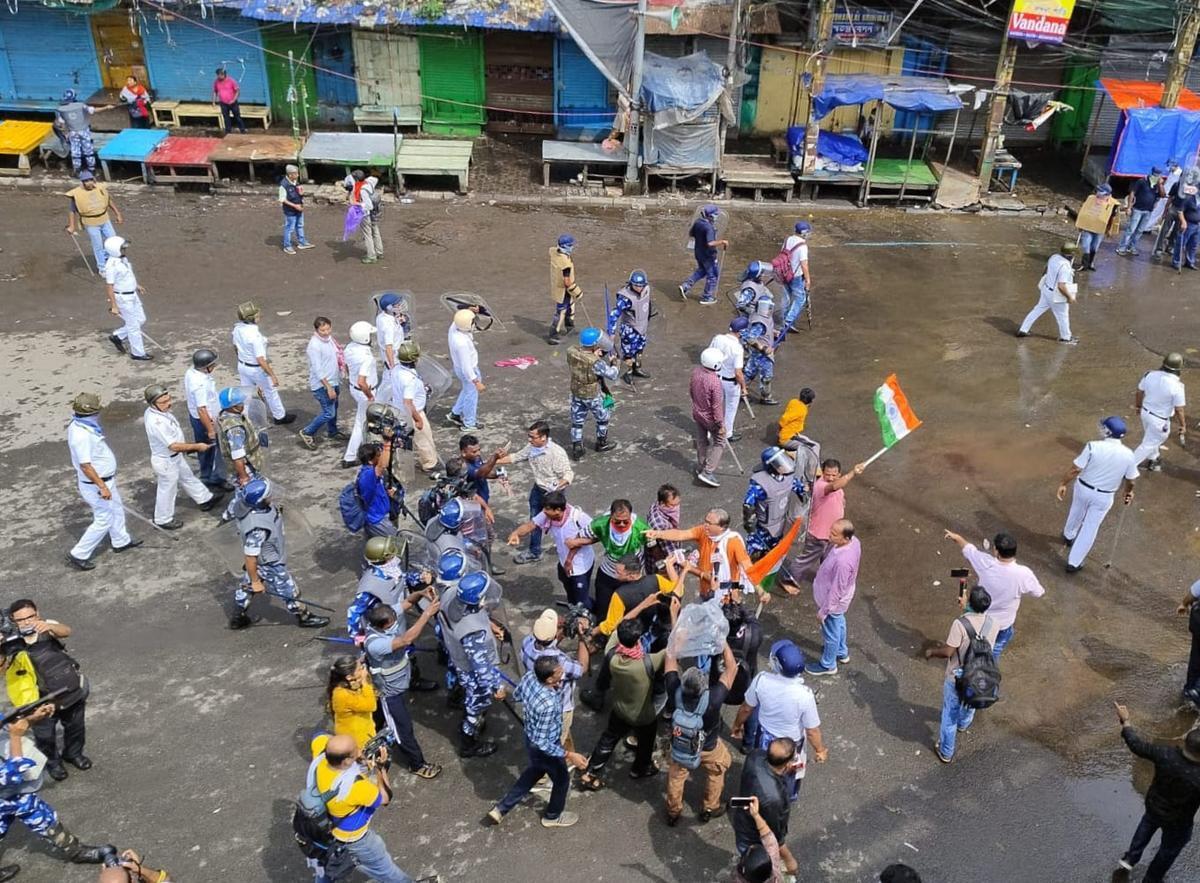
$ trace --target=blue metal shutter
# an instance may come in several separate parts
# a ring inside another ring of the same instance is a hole
[[[555,105],[556,123],[560,130],[565,129],[588,132],[602,132],[608,134],[616,108],[610,100],[609,83],[569,36],[560,36],[556,43],[555,63],[556,97]]]
[[[211,101],[215,69],[223,65],[240,86],[240,99],[243,103],[268,104],[268,90],[266,70],[259,32],[235,11],[219,8],[211,11],[202,28],[181,18],[158,14],[148,15],[142,29],[149,78],[156,96],[161,99],[191,101]],[[199,12],[188,6],[189,17]]]
[[[50,101],[57,103],[65,89],[74,88],[82,100],[101,88],[101,78],[88,16],[52,10],[33,4],[21,4],[16,15],[6,12],[0,14],[0,69],[0,86],[3,100]]]
[[[319,33],[313,42],[312,52],[313,62],[318,68],[315,72],[318,102],[353,107],[358,101],[356,83],[354,79],[354,58],[350,30],[339,30],[333,33]]]

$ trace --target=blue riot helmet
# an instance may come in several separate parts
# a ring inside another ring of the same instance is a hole
[[[466,575],[459,581],[456,592],[458,599],[467,606],[474,607],[481,604],[487,591],[489,580],[487,575],[479,571],[475,571]]]
[[[1124,420],[1118,416],[1110,416],[1101,420],[1099,425],[1101,430],[1105,437],[1109,437],[1119,439],[1123,438],[1127,432],[1127,426]]]
[[[460,579],[467,570],[467,559],[460,549],[449,549],[438,558],[437,566],[439,579],[449,582]]]
[[[559,250],[566,254],[571,254],[576,244],[576,238],[569,234],[564,234],[558,237],[557,246]]]
[[[794,229],[796,235],[805,236],[812,231],[812,226],[809,222],[801,220],[801,221],[796,222]]]
[[[402,298],[396,292],[388,292],[381,296],[379,300],[379,306],[381,310],[390,313],[393,307],[402,302]]]
[[[719,213],[719,208],[713,204],[706,204],[701,209],[701,216],[711,221],[717,217]]]
[[[778,446],[773,446],[765,449],[761,455],[761,463],[767,471],[775,475],[789,475],[795,472],[795,462],[785,449]]]
[[[463,509],[461,501],[456,498],[446,503],[440,511],[438,515],[438,522],[447,530],[457,530],[461,527],[463,520]]]
[[[645,287],[648,283],[648,279],[646,273],[641,270],[636,270],[631,273],[628,282],[630,286]]]
[[[242,496],[245,503],[253,508],[265,508],[265,504],[269,502],[271,491],[271,485],[269,480],[264,478],[255,478],[246,484],[242,490]]]
[[[729,329],[731,332],[738,333],[744,332],[749,325],[748,317],[743,316],[738,316],[730,322]]]
[[[600,329],[595,327],[587,327],[580,332],[580,344],[585,347],[592,347],[599,343],[603,334]]]
[[[77,93],[74,89],[68,88],[63,91],[61,101],[63,103],[70,103],[76,101],[77,97]]]
[[[228,387],[221,390],[219,394],[219,403],[222,410],[244,404],[246,396],[241,387]]]
[[[769,264],[765,262],[756,260],[751,262],[747,267],[742,277],[742,281],[748,281],[761,282],[763,277],[769,273],[771,268]]]

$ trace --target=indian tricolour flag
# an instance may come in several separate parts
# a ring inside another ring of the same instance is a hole
[[[889,448],[922,424],[913,412],[904,393],[899,384],[895,374],[891,374],[875,392],[874,407],[880,423],[884,447]]]

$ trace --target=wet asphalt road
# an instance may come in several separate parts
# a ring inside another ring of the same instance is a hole
[[[1196,719],[1178,702],[1188,635],[1173,607],[1195,575],[1197,456],[1172,444],[1163,474],[1143,476],[1117,546],[1113,512],[1083,573],[1067,578],[1059,535],[1066,508],[1052,497],[1059,478],[1104,414],[1123,414],[1139,439],[1132,401],[1137,379],[1174,348],[1194,359],[1196,278],[1106,252],[1071,315],[1079,347],[1058,346],[1048,314],[1027,341],[1011,335],[1032,303],[1046,255],[1068,231],[1061,221],[846,212],[814,216],[815,328],[791,338],[778,359],[778,396],[812,385],[818,395],[808,426],[827,454],[852,465],[880,447],[871,394],[894,370],[925,425],[849,487],[848,509],[865,547],[858,596],[848,616],[852,664],[818,686],[829,763],[811,768],[789,837],[806,881],[868,881],[889,861],[910,862],[930,880],[1107,881],[1137,819],[1148,774],[1121,745],[1110,702],[1127,701],[1136,722],[1158,737],[1180,736]],[[544,415],[566,442],[565,354],[540,340],[548,313],[546,250],[561,231],[578,236],[577,267],[591,316],[600,316],[603,285],[643,267],[660,294],[647,366],[654,379],[620,396],[612,432],[622,449],[581,463],[572,498],[593,513],[624,494],[644,513],[661,481],[684,489],[684,521],[697,524],[709,504],[737,510],[745,484],[727,456],[719,491],[692,484],[687,374],[700,349],[729,317],[725,306],[703,309],[670,293],[691,266],[682,242],[689,212],[599,212],[428,204],[392,207],[384,219],[387,260],[369,269],[340,241],[341,210],[313,206],[307,224],[317,250],[283,257],[272,197],[142,196],[122,204],[153,337],[170,352],[147,366],[118,358],[104,339],[113,326],[100,291],[62,232],[62,200],[48,195],[5,193],[0,279],[5,314],[1,468],[7,479],[3,567],[8,596],[27,595],[77,631],[70,644],[92,680],[88,751],[97,766],[43,792],[80,837],[136,846],[183,881],[293,881],[307,879],[287,821],[303,776],[308,736],[320,726],[323,673],[337,649],[313,642],[278,609],[251,633],[224,629],[232,582],[218,563],[215,520],[181,499],[179,543],[132,523],[145,548],[120,560],[105,552],[89,575],[67,570],[62,557],[86,524],[62,436],[77,391],[100,391],[126,502],[146,515],[154,508],[140,390],[154,380],[180,387],[187,354],[201,344],[221,350],[223,382],[233,378],[229,332],[239,300],[258,300],[287,405],[311,416],[302,351],[315,313],[330,315],[342,340],[372,291],[401,286],[418,293],[417,334],[426,352],[443,357],[449,316],[435,300],[444,290],[485,294],[508,328],[481,334],[485,444],[522,440],[525,424]],[[570,797],[582,823],[568,831],[544,831],[526,806],[493,831],[478,822],[522,765],[519,732],[501,708],[492,709],[489,730],[504,746],[491,760],[461,762],[452,754],[457,720],[434,695],[413,702],[424,751],[447,770],[432,784],[399,776],[396,804],[375,823],[411,875],[439,872],[445,880],[698,881],[722,878],[734,846],[726,819],[699,826],[689,814],[674,831],[662,825],[662,782],[630,782],[620,755],[607,791]],[[943,527],[977,538],[1010,529],[1048,593],[1024,604],[1004,666],[1005,701],[980,718],[949,768],[932,757],[943,665],[920,658],[927,642],[943,638],[957,610],[949,570],[961,563]],[[334,450],[303,451],[286,428],[272,429],[271,468],[312,531],[292,538],[293,572],[308,598],[339,608],[350,598],[359,546],[336,521],[335,496],[346,479]],[[796,216],[734,211],[725,288],[750,258],[770,259]],[[503,578],[515,626],[523,630],[560,591],[546,562]],[[804,597],[780,600],[765,613],[767,640],[792,634],[810,654],[820,647],[814,604]],[[21,880],[92,881],[95,870],[63,867],[14,826],[7,856],[25,865]],[[761,408],[737,449],[744,464],[755,460],[782,408]],[[522,516],[527,474],[515,468],[513,497],[493,494],[503,532]],[[595,716],[581,712],[574,733],[585,750],[599,733]],[[530,353],[541,363],[527,371],[489,367],[496,359]],[[1171,879],[1197,879],[1200,856],[1189,847]],[[438,448],[449,452],[457,436],[439,426]]]

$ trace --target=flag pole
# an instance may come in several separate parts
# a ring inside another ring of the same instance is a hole
[[[868,466],[890,449],[891,448],[885,446],[874,454],[862,464],[864,468]]]

